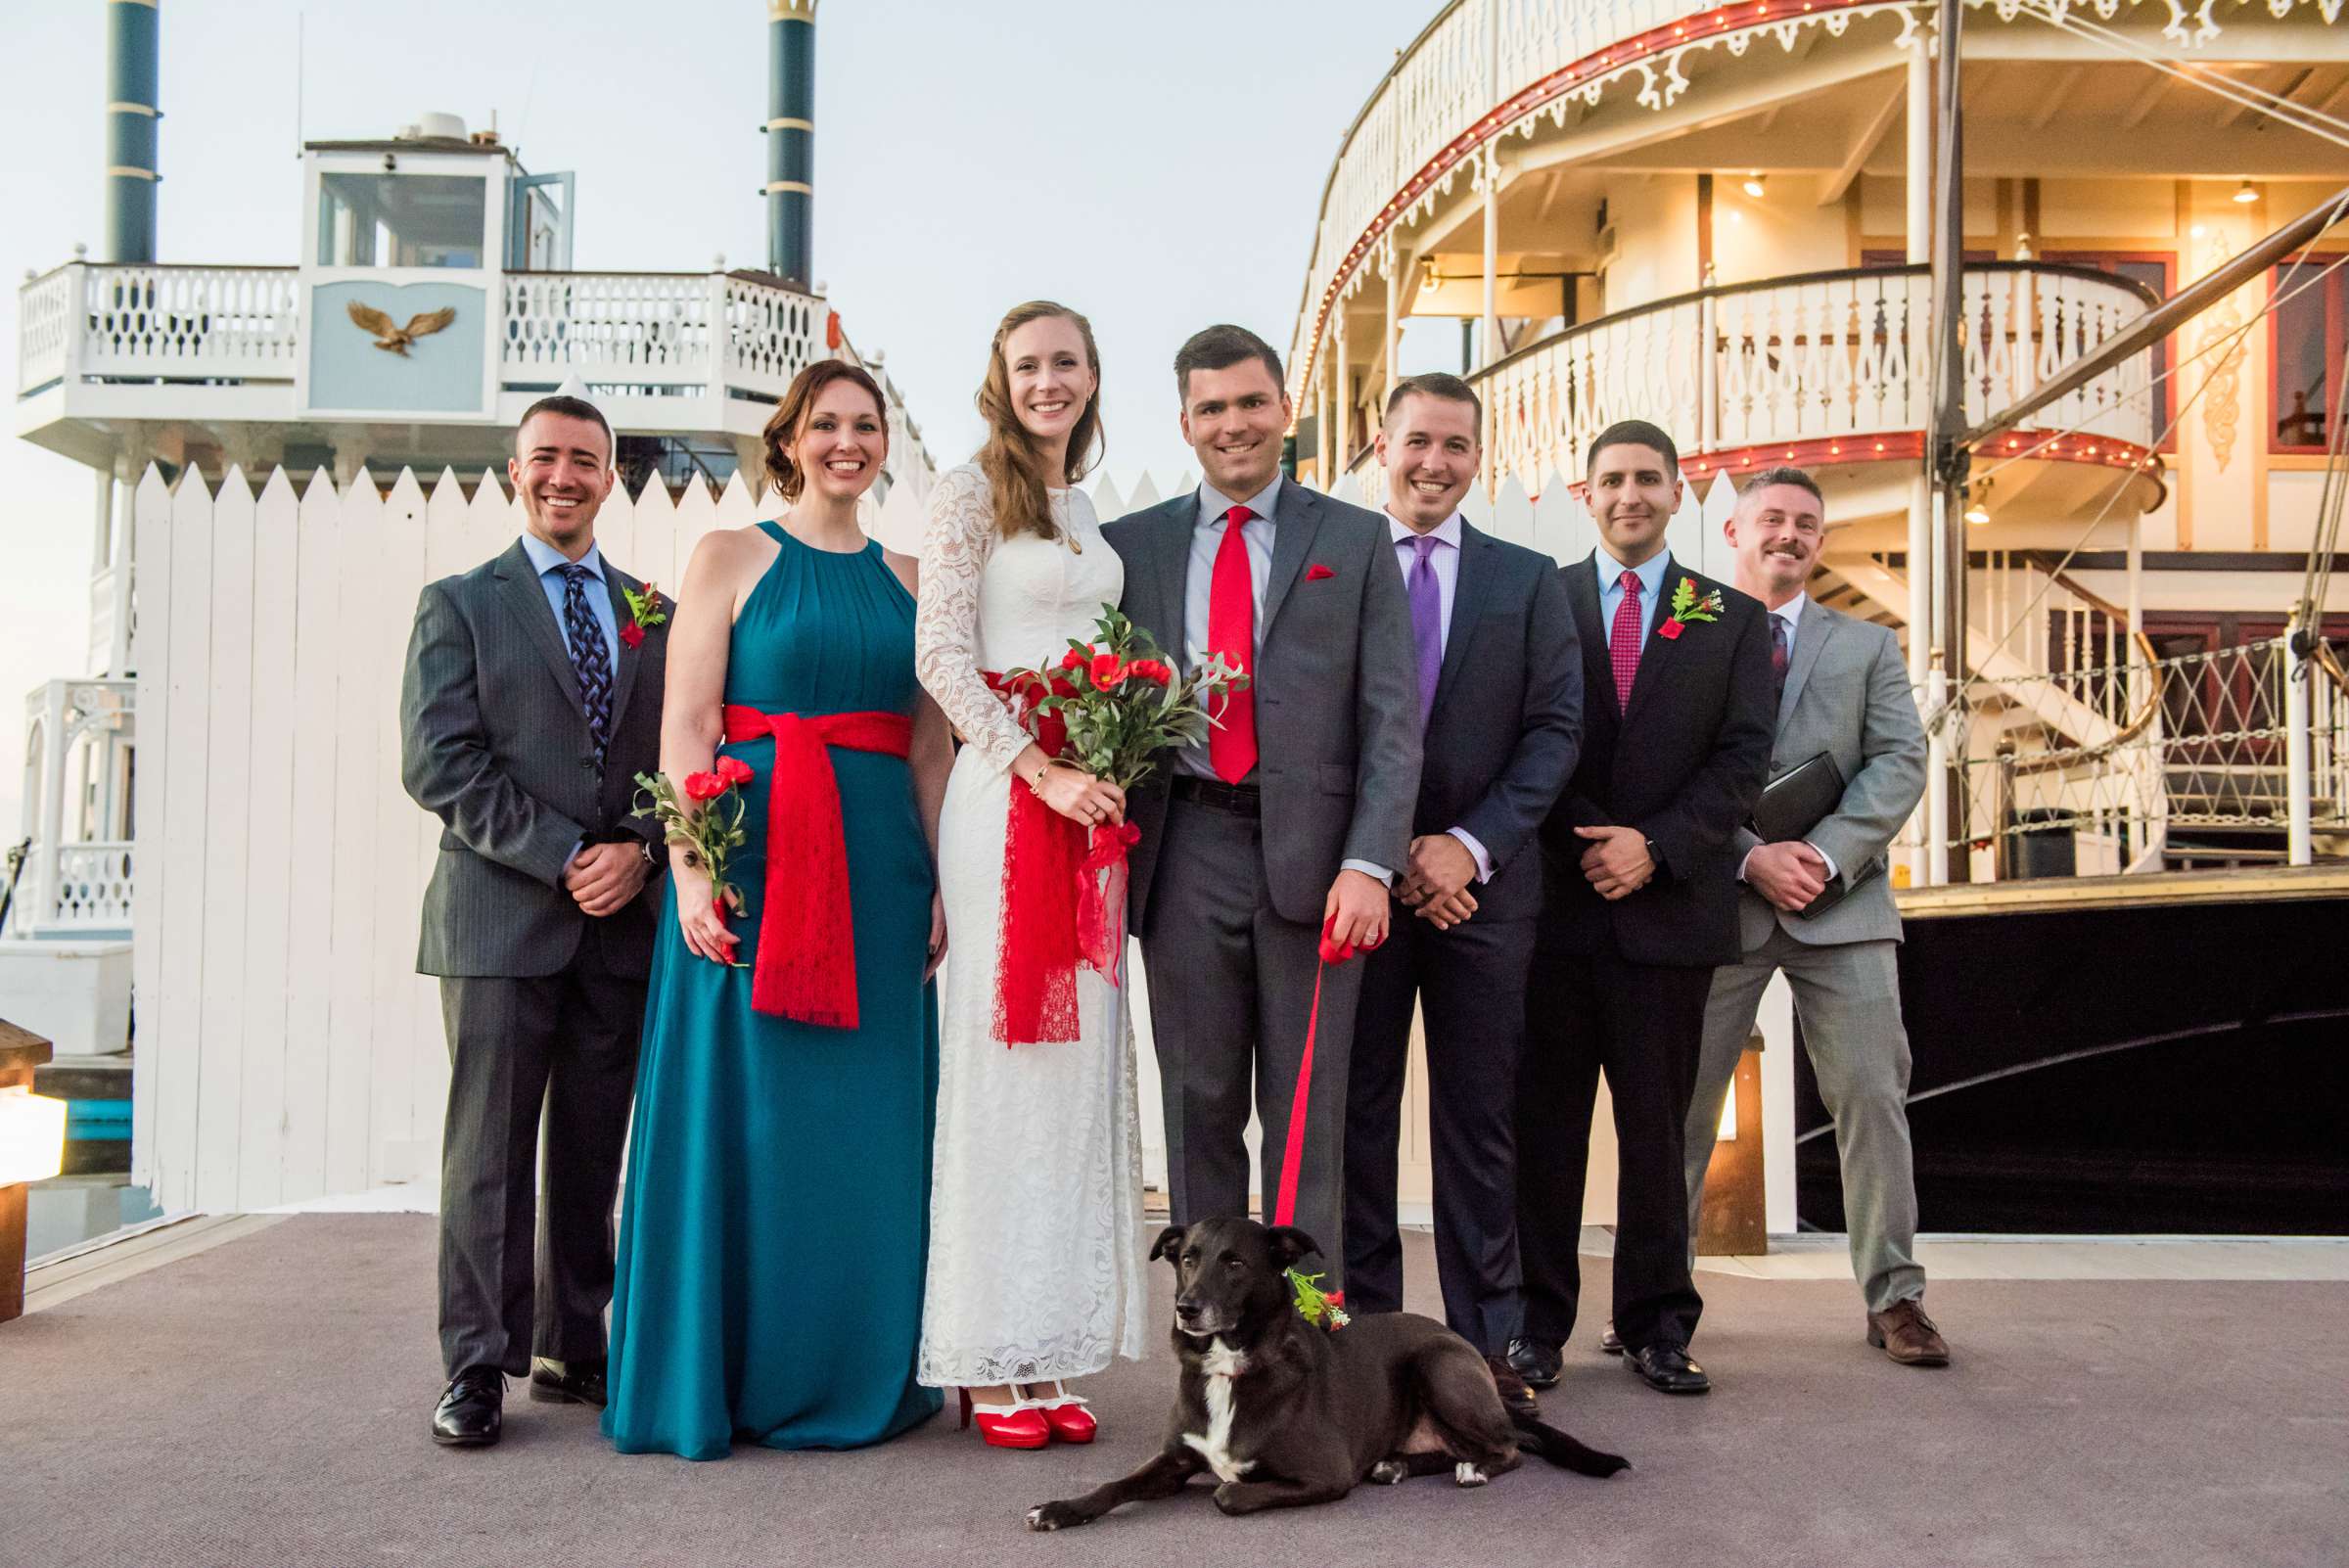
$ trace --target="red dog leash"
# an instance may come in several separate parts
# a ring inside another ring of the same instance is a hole
[[[1326,921],[1319,945],[1319,960],[1307,1035],[1288,1124],[1282,1169],[1272,1222],[1276,1225],[1292,1224],[1311,1089],[1322,979],[1329,966],[1349,961],[1359,951],[1370,951],[1378,945],[1339,945],[1333,939],[1334,915]]]

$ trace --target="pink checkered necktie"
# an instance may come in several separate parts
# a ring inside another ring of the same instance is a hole
[[[1641,582],[1636,571],[1625,570],[1619,579],[1622,595],[1610,628],[1609,647],[1619,710],[1627,711],[1642,648]]]

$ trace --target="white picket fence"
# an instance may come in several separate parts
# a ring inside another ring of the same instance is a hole
[[[214,493],[191,479],[172,490],[152,469],[135,492],[140,570],[134,919],[137,1009],[134,1171],[166,1209],[252,1210],[433,1176],[448,1074],[436,986],[414,973],[418,915],[438,826],[399,786],[397,698],[416,598],[425,582],[470,569],[508,546],[522,527],[519,508],[489,475],[471,487],[446,472],[429,488],[404,470],[386,492],[365,475],[340,493],[323,473],[299,487],[281,470],[257,493],[233,470]],[[609,559],[638,576],[671,585],[703,533],[771,516],[737,479],[716,495],[697,484],[676,502],[659,485],[607,501],[597,530]],[[1554,481],[1536,506],[1512,483],[1479,522],[1563,558],[1587,549],[1588,518]],[[893,549],[918,546],[922,505],[902,486],[869,526]],[[1144,1021],[1145,1160],[1154,1178],[1164,1172],[1154,1067]],[[1674,530],[1675,551],[1707,571],[1709,529],[1693,501]],[[1127,490],[1101,481],[1095,504],[1110,519],[1160,497],[1146,477]]]

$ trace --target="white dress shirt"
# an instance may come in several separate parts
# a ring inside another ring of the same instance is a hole
[[[1439,653],[1447,653],[1455,601],[1464,525],[1463,516],[1456,512],[1430,532],[1438,546],[1429,554],[1429,564],[1438,584],[1440,609]],[[1396,557],[1407,586],[1418,558],[1415,541],[1422,535],[1389,513],[1389,520]],[[1497,870],[1483,845],[1464,829],[1454,825],[1447,831],[1469,851],[1477,868],[1476,882],[1489,882]]]

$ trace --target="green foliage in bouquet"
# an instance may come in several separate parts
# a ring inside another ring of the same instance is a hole
[[[1072,639],[1058,669],[1048,677],[1036,671],[1019,671],[1016,676],[1043,683],[1050,691],[1036,704],[1038,711],[1057,711],[1068,727],[1064,760],[1128,790],[1152,776],[1159,753],[1198,745],[1217,721],[1212,712],[1221,696],[1249,685],[1249,676],[1218,656],[1187,675],[1166,660],[1148,635],[1115,608],[1104,605],[1092,643]]]
[[[687,866],[708,871],[720,911],[740,915],[747,908],[740,889],[726,879],[725,868],[730,854],[748,841],[742,826],[748,807],[738,787],[755,776],[751,767],[734,758],[720,758],[712,771],[688,773],[681,789],[663,774],[636,773],[637,802],[630,815],[656,818],[668,844],[685,847]],[[698,811],[687,807],[687,800],[700,804]]]

